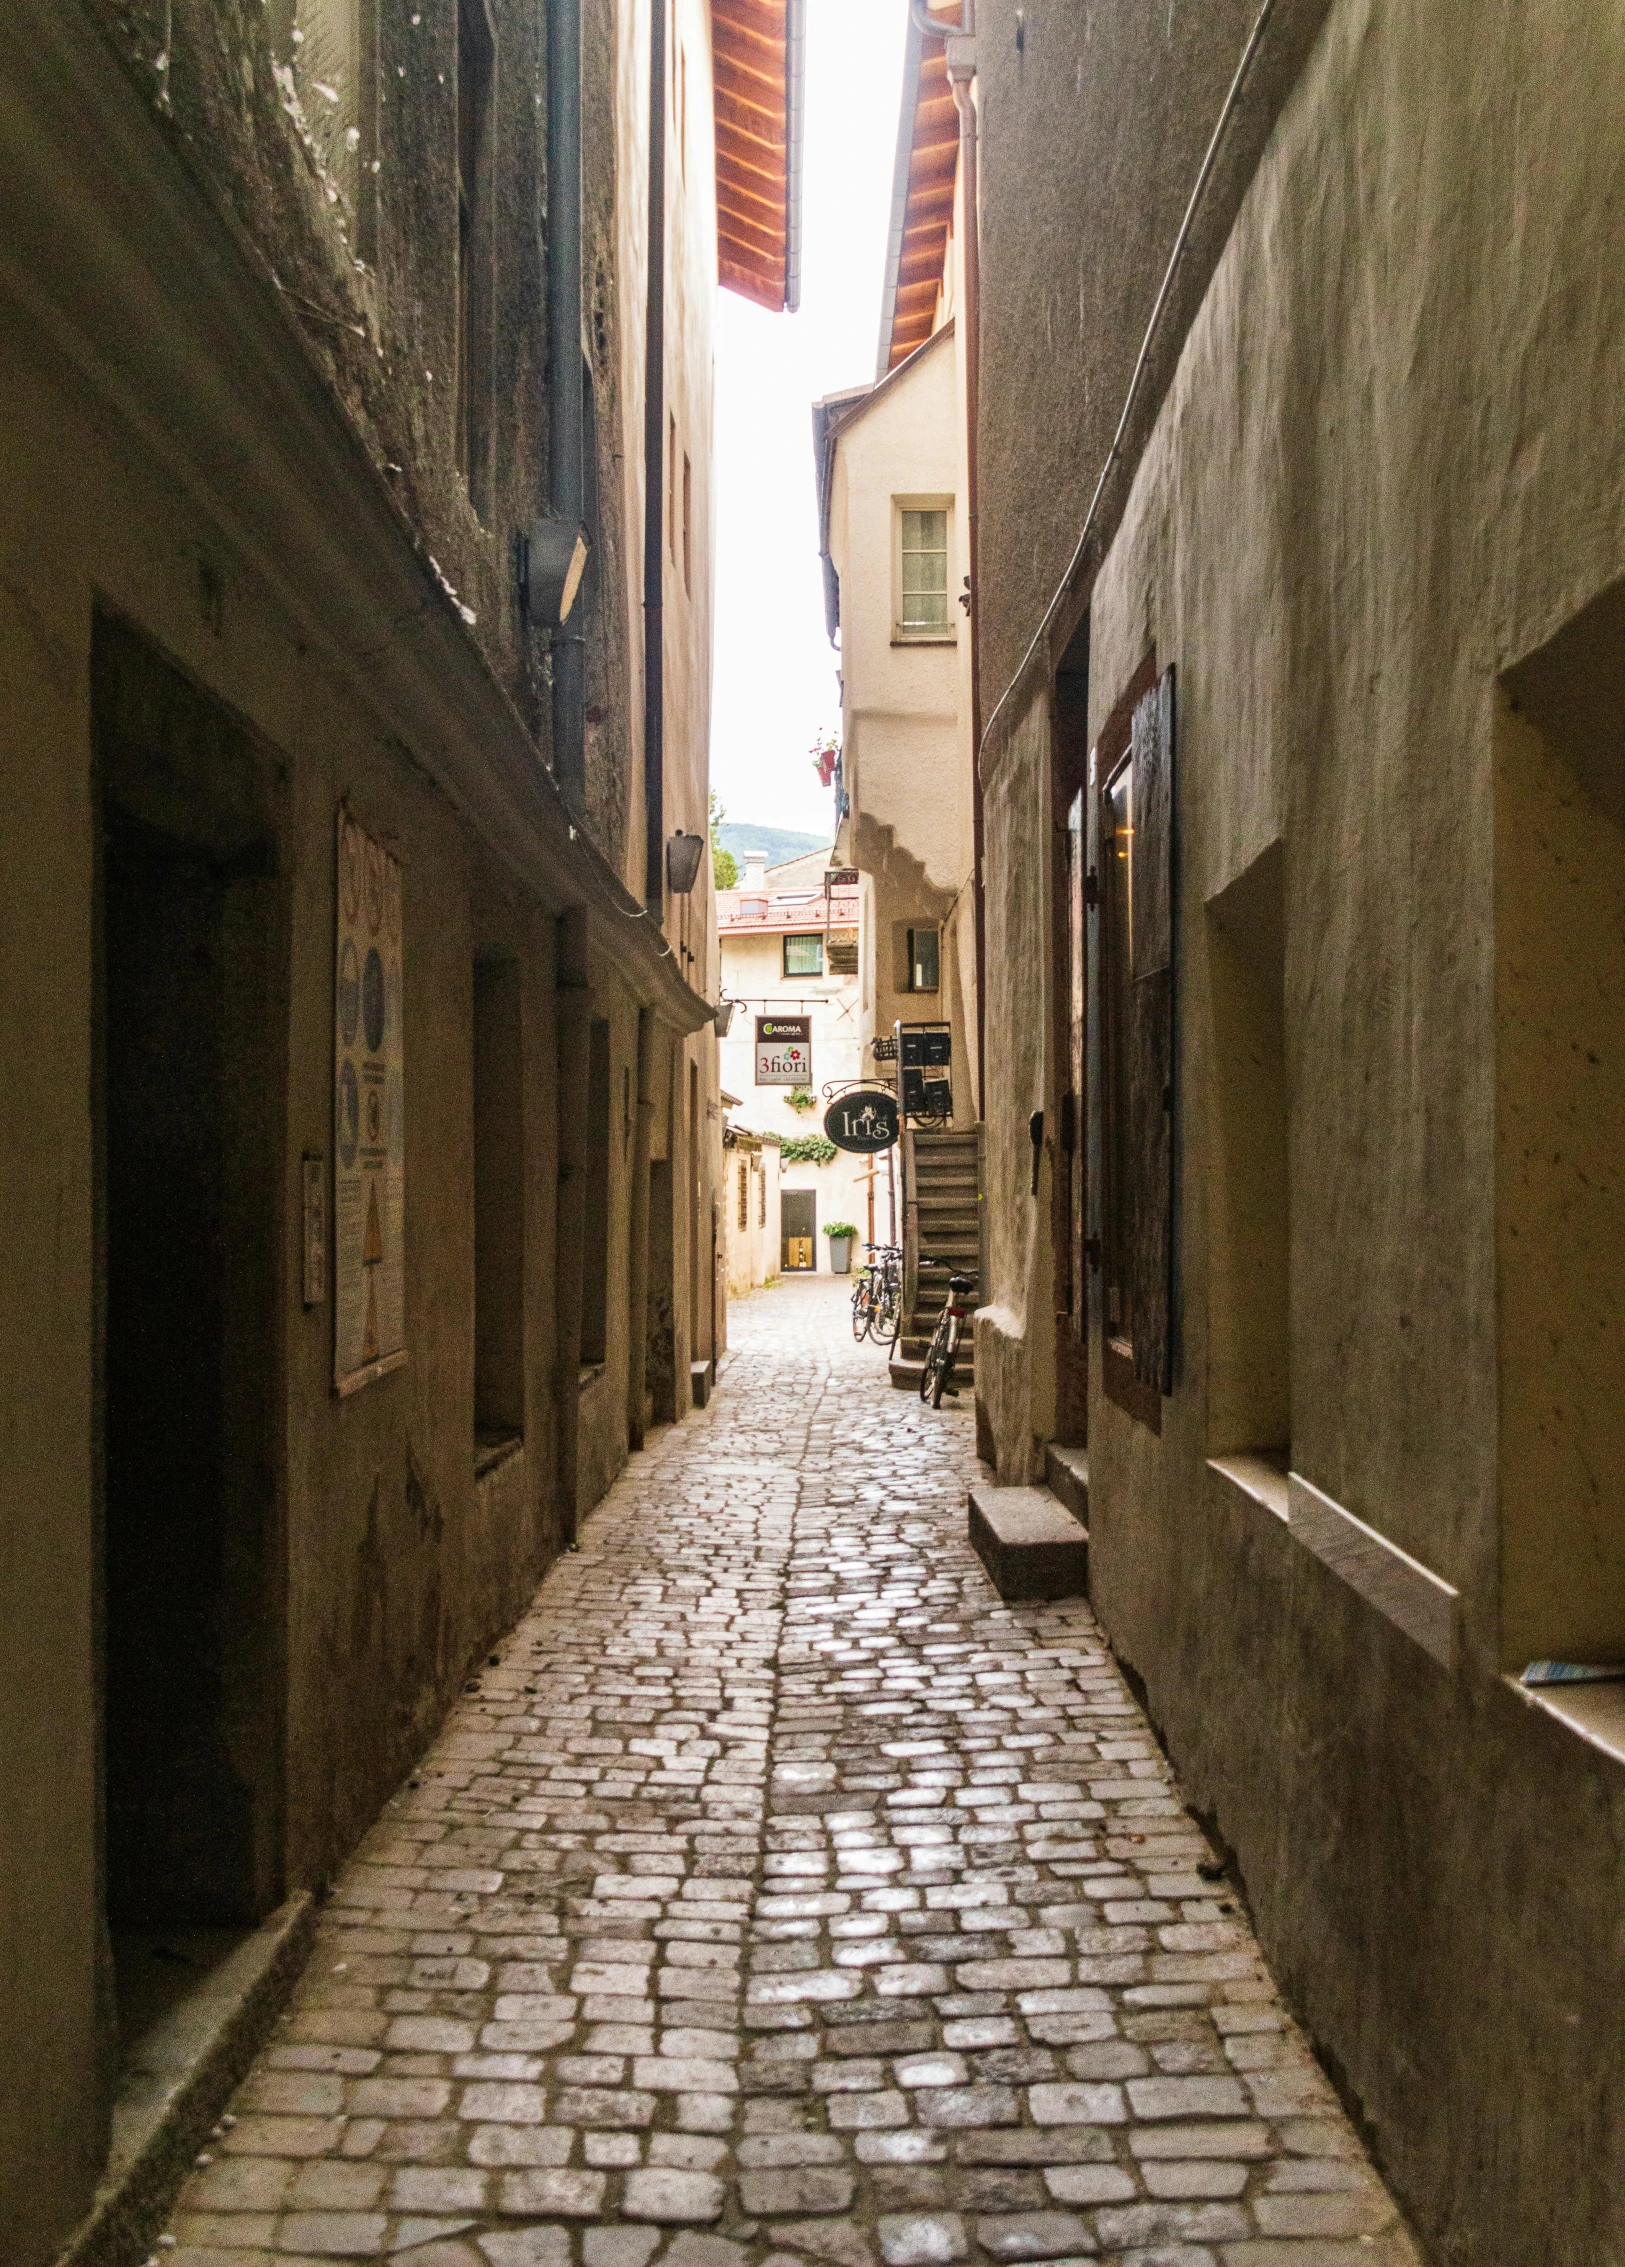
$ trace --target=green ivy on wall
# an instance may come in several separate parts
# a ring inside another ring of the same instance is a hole
[[[808,1162],[822,1166],[832,1161],[837,1154],[837,1145],[823,1134],[782,1138],[780,1144],[781,1163],[795,1163]]]

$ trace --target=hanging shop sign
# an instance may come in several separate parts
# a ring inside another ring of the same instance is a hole
[[[826,1112],[823,1123],[826,1136],[841,1150],[868,1156],[892,1147],[899,1140],[900,1118],[896,1097],[882,1089],[858,1088],[838,1098]]]
[[[809,1086],[812,1078],[811,1017],[774,1015],[755,1018],[755,1081],[756,1085]]]
[[[400,862],[341,808],[338,814],[333,1204],[330,1253],[334,1298],[334,1384],[339,1395],[350,1394],[404,1363],[404,1104],[402,966],[402,878]]]

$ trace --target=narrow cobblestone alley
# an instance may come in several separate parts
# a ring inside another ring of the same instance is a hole
[[[948,2267],[951,2262],[1104,2259],[1137,2267],[1393,2267],[1416,2256],[1325,2080],[1279,2004],[1244,1923],[1084,1607],[1004,1608],[965,1542],[965,1491],[976,1469],[969,1411],[935,1416],[888,1386],[882,1355],[850,1344],[841,1289],[827,1278],[759,1294],[733,1312],[734,1354],[709,1409],[659,1436],[616,1485],[334,1888],[306,1980],[185,2191],[165,2250],[182,2267],[403,2256],[419,2267],[652,2267],[797,2267]]]

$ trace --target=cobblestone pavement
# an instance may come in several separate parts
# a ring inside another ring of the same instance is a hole
[[[788,1284],[733,1309],[734,1354],[711,1406],[637,1456],[518,1627],[473,1680],[444,1734],[337,1883],[306,1980],[180,2200],[165,2267],[402,2257],[418,2266],[952,2267],[952,2262],[1103,2261],[1125,2267],[1397,2267],[1416,2258],[1330,2089],[1276,1997],[1248,1930],[1084,1606],[1004,1608],[965,1543],[965,1490],[976,1469],[969,1413],[934,1415],[889,1387],[879,1353],[851,1346],[839,1285]]]

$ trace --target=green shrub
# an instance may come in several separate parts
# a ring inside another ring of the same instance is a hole
[[[859,1231],[854,1224],[839,1221],[826,1223],[821,1232],[827,1237],[834,1239],[842,1238],[856,1240]]]

